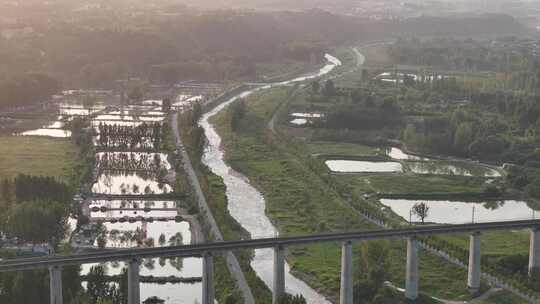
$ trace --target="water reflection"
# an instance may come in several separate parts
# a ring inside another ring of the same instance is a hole
[[[334,172],[345,173],[385,173],[402,172],[403,170],[402,165],[397,162],[377,162],[367,161],[345,160],[329,160],[325,162],[329,169]]]
[[[101,152],[96,154],[96,165],[103,169],[130,170],[144,170],[153,172],[161,169],[170,170],[172,167],[167,159],[167,155],[163,153],[139,152]]]
[[[495,177],[500,177],[501,175],[498,171],[491,168],[485,166],[472,164],[463,162],[439,161],[428,161],[424,162],[408,162],[407,164],[412,172],[419,174],[453,175],[470,176]]]
[[[102,194],[120,195],[123,194],[164,194],[172,192],[172,187],[169,185],[150,178],[141,177],[140,175],[149,175],[152,173],[144,172],[115,172],[111,175],[108,171],[99,176],[97,181],[92,188],[92,192]]]
[[[481,222],[506,221],[515,220],[532,219],[535,211],[526,202],[520,201],[510,201],[476,202],[465,202],[445,201],[394,199],[381,199],[381,203],[390,208],[397,214],[407,220],[412,215],[413,222],[421,222],[420,218],[410,212],[414,205],[420,203],[426,203],[429,207],[428,215],[425,220],[426,222],[444,224],[456,224],[471,223],[473,220],[473,211],[474,213],[474,222]]]
[[[41,129],[27,131],[20,133],[20,135],[25,136],[42,136],[60,138],[67,138],[71,136],[71,131],[67,130],[59,129],[55,129],[39,128]]]
[[[405,153],[404,151],[398,148],[392,147],[386,149],[386,155],[387,155],[393,159],[398,160],[429,160],[426,158],[420,157],[413,155]]]

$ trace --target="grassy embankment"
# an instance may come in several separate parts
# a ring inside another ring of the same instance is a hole
[[[320,162],[310,156],[305,145],[297,141],[284,141],[268,133],[266,124],[274,112],[287,95],[287,89],[278,89],[259,94],[249,99],[247,113],[236,130],[232,131],[230,112],[225,111],[214,119],[225,145],[228,161],[234,168],[248,176],[250,180],[265,196],[267,207],[267,213],[276,224],[283,235],[294,235],[328,231],[361,230],[375,229],[376,227],[362,219],[346,200],[342,199],[332,184],[332,177],[321,175]],[[339,291],[339,279],[341,248],[339,244],[312,245],[290,248],[288,258],[293,270],[311,285],[335,299]],[[441,298],[460,299],[471,298],[466,290],[466,272],[436,257],[422,253],[420,265],[420,280],[421,290],[429,290],[430,294]],[[405,260],[405,249],[403,241],[391,242],[391,273],[389,279],[399,286],[404,286]],[[355,245],[355,259],[358,263],[360,244]]]
[[[225,186],[220,178],[212,173],[201,163],[202,149],[202,130],[194,127],[188,114],[179,117],[179,126],[183,142],[187,150],[210,208],[225,240],[238,240],[248,237],[242,228],[230,215],[227,208],[227,202],[225,190]],[[216,299],[221,303],[226,303],[227,298],[233,298],[237,304],[243,302],[242,296],[235,283],[222,256],[217,256],[215,260],[216,286]],[[257,276],[250,266],[251,251],[237,251],[235,254],[242,268],[252,292],[255,298],[262,303],[267,303],[271,302],[271,292]],[[188,197],[193,210],[197,210],[195,199],[195,195],[191,187],[184,188],[184,192],[189,193]],[[177,182],[177,185],[188,185],[186,177],[181,168],[176,171],[182,173],[177,176],[183,180]],[[204,217],[200,214],[199,219],[207,236],[210,236],[209,230]]]

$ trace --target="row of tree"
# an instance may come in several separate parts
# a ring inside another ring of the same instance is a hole
[[[0,229],[7,237],[15,237],[21,240],[35,244],[40,243],[48,243],[55,245],[64,238],[67,228],[67,220],[71,209],[72,191],[68,186],[49,177],[40,177],[24,175],[18,175],[14,181],[6,180],[2,182],[1,193],[1,199],[5,207],[0,212]]]
[[[107,152],[105,153],[96,155],[96,165],[102,170],[125,170],[129,171],[132,170],[156,172],[165,167],[166,159],[162,159],[161,153],[146,153],[124,152]]]
[[[112,148],[135,149],[155,150],[159,149],[162,141],[163,129],[161,123],[155,123],[151,124],[143,123],[138,126],[123,126],[115,124],[109,125],[100,123],[97,128],[98,128],[97,146],[101,148]]]

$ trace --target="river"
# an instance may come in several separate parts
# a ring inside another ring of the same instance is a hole
[[[208,142],[202,161],[215,174],[223,178],[226,188],[226,193],[228,200],[228,208],[231,215],[237,221],[250,233],[252,238],[273,237],[279,235],[277,230],[265,213],[265,200],[262,194],[251,184],[247,178],[227,165],[224,159],[224,152],[221,148],[221,138],[211,123],[210,119],[238,99],[246,97],[258,91],[274,87],[288,85],[319,77],[328,74],[336,67],[342,65],[340,60],[327,54],[328,64],[313,74],[243,92],[221,104],[203,116],[199,124],[205,131]],[[289,294],[302,294],[306,299],[308,303],[330,303],[327,299],[311,288],[305,283],[292,275],[288,264],[286,264],[286,289]],[[256,250],[251,265],[257,274],[271,290],[273,274],[273,251],[269,249]]]

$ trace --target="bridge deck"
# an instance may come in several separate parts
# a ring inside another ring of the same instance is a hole
[[[325,234],[291,237],[269,238],[249,240],[220,242],[203,244],[156,248],[125,249],[66,256],[53,256],[23,259],[8,260],[0,262],[0,272],[17,271],[44,267],[73,265],[91,263],[100,263],[110,261],[119,261],[137,258],[170,257],[197,257],[207,252],[219,252],[244,249],[274,248],[280,246],[302,245],[311,243],[328,242],[335,242],[351,240],[369,240],[395,238],[402,238],[426,235],[458,233],[465,233],[502,230],[524,229],[540,227],[540,220],[526,220],[522,221],[494,222],[487,223],[452,225],[422,226],[399,229]]]

